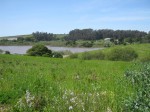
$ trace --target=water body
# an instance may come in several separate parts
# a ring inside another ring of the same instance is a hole
[[[26,54],[26,51],[32,47],[33,46],[0,46],[0,49],[4,51],[8,51],[12,54]],[[103,48],[77,48],[63,47],[58,47],[46,46],[53,51],[66,51],[67,50],[72,52],[73,53],[77,53],[82,52],[96,50],[101,49]]]

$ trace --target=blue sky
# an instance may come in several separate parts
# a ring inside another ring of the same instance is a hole
[[[20,35],[23,34],[31,34],[32,32],[39,31],[53,33],[67,33],[71,30],[78,28],[79,29],[90,28],[95,29],[109,29],[118,30],[116,29],[125,30],[135,30],[146,31],[146,32],[150,31],[150,0],[0,0],[0,36]]]

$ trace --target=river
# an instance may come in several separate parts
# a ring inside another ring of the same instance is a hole
[[[32,47],[33,46],[0,46],[0,49],[4,51],[8,51],[12,54],[26,54],[26,51]],[[78,48],[64,47],[58,47],[46,46],[53,51],[67,51],[65,50],[70,51],[73,53],[77,53],[82,52],[96,50],[101,49],[103,48]]]

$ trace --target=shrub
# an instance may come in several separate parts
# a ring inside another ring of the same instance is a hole
[[[81,59],[86,60],[91,60],[92,58],[91,54],[88,52],[84,52],[81,57]]]
[[[57,58],[63,58],[62,54],[58,52],[53,52],[52,55],[52,57]]]
[[[58,52],[62,55],[71,55],[73,53],[69,50],[65,50],[64,51],[60,51]]]
[[[104,59],[105,56],[103,52],[101,51],[94,53],[84,52],[81,57],[81,59],[86,60],[100,60]]]
[[[12,54],[8,51],[5,51],[5,54]]]
[[[101,51],[98,52],[93,54],[92,58],[94,59],[103,60],[105,56],[103,52]]]
[[[80,46],[87,47],[92,47],[93,45],[92,41],[91,43],[89,42],[85,42]]]
[[[116,48],[112,49],[108,54],[107,52],[106,59],[114,61],[131,61],[137,58],[138,56],[138,55],[135,51],[135,50],[129,47],[125,47],[121,48]]]
[[[136,92],[135,96],[134,98],[130,98],[125,100],[125,105],[124,110],[128,112],[149,112],[150,106],[150,101],[149,103],[150,95],[150,85],[149,87],[150,83],[150,63],[141,63],[143,64],[139,64],[134,67],[132,67],[132,69],[127,71],[125,75],[126,75],[126,76],[131,82],[135,88]]]
[[[45,57],[50,57],[52,56],[48,53],[46,53],[41,56]]]
[[[78,54],[74,53],[75,54],[71,54],[69,57],[72,59],[78,58]]]
[[[35,45],[27,51],[27,54],[31,56],[47,56],[51,57],[52,55],[52,51],[47,48],[46,46],[39,44],[37,45]]]

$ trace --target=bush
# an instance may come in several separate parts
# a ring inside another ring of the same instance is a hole
[[[94,59],[103,60],[105,56],[103,52],[101,51],[98,52],[93,54],[92,58]]]
[[[63,58],[62,54],[58,52],[53,52],[52,57],[57,58]]]
[[[91,54],[88,52],[84,52],[81,57],[81,59],[86,60],[91,60],[92,58]]]
[[[137,58],[138,56],[138,55],[135,51],[135,50],[129,47],[125,47],[121,48],[116,48],[112,49],[108,54],[107,52],[106,59],[114,61],[131,61]]]
[[[92,47],[93,45],[92,41],[91,43],[89,42],[85,42],[80,46],[87,47]]]
[[[75,54],[72,54],[68,57],[72,59],[78,58],[78,54],[74,53]]]
[[[12,54],[8,51],[5,51],[5,54]]]
[[[136,92],[135,96],[134,98],[130,98],[125,100],[125,105],[124,110],[128,112],[149,112],[150,106],[150,101],[149,103],[150,95],[150,85],[149,87],[150,83],[150,63],[141,63],[143,64],[139,64],[134,67],[133,65],[132,69],[127,71],[125,75],[126,75],[126,76],[131,82],[135,88]]]
[[[27,51],[27,54],[31,56],[44,56],[51,57],[52,55],[52,51],[47,48],[46,46],[39,44],[37,45],[35,45]]]
[[[69,55],[74,54],[69,50],[65,50],[64,51],[60,51],[58,52],[62,55]]]
[[[81,59],[86,60],[103,60],[105,56],[103,52],[101,51],[94,53],[84,52],[81,57]]]

